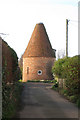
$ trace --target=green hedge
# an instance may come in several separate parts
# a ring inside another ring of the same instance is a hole
[[[15,51],[3,40],[2,41],[2,80],[6,82],[10,82],[19,81],[17,80],[21,79],[21,73],[20,69],[18,65],[18,57]]]
[[[13,84],[7,84],[4,82],[1,84],[3,85],[2,88],[2,117],[3,119],[12,118],[15,114],[19,103],[22,89],[23,88],[22,83],[18,82],[16,82]]]
[[[7,118],[11,118],[14,115],[17,108],[17,107],[21,93],[22,89],[22,83],[18,82],[18,81],[21,77],[21,73],[20,69],[18,65],[18,58],[16,52],[3,40],[1,41],[3,42],[2,45],[3,45],[2,52],[3,50],[2,55],[2,118],[6,120]]]
[[[63,76],[66,80],[65,83],[66,81],[66,86],[69,92],[69,93],[73,95],[74,94],[78,94],[78,90],[79,84],[80,83],[79,80],[80,79],[78,73],[79,75],[80,69],[80,56],[76,56],[71,58],[70,58],[64,63],[63,72],[64,70],[63,75]]]
[[[80,55],[77,55],[77,56],[66,58],[60,59],[55,62],[53,67],[52,70],[53,74],[57,76],[59,78],[65,79],[65,85],[69,96],[75,95],[77,99],[79,96],[79,94],[80,90],[79,92],[80,82]]]
[[[64,58],[62,59],[57,59],[59,60],[55,62],[53,67],[52,68],[52,73],[58,77],[59,78],[63,78],[63,74],[64,70],[63,71],[64,64],[67,60],[68,59],[70,58]]]

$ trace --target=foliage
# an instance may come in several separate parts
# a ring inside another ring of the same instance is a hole
[[[65,50],[64,49],[60,49],[59,51],[58,49],[57,56],[58,59],[66,57],[65,56]]]
[[[13,84],[8,84],[3,81],[2,84],[2,109],[3,107],[2,116],[3,120],[4,119],[13,117],[16,111],[19,101],[21,93],[23,87],[21,83],[17,82],[16,82]]]
[[[59,78],[65,79],[65,83],[66,89],[67,92],[66,92],[69,97],[69,98],[71,101],[75,101],[76,102],[77,101],[78,97],[80,90],[79,92],[80,82],[80,55],[78,55],[70,58],[66,58],[60,59],[54,63],[54,65],[52,69],[53,74]],[[78,103],[80,104],[80,100],[78,100],[79,102]]]
[[[79,95],[76,103],[79,108],[80,108],[80,97]]]
[[[18,66],[18,58],[16,53],[3,39],[2,43],[2,47],[3,45],[2,50],[3,50],[2,57],[2,79],[7,82],[9,82],[18,81],[21,77],[21,72]]]
[[[15,81],[16,80],[17,81],[22,78],[21,70],[20,69],[18,65],[18,58],[16,52],[11,48],[10,48],[12,60],[12,73]]]
[[[53,80],[53,83],[56,83],[54,84],[58,83],[57,80]]]
[[[53,67],[52,68],[52,73],[58,77],[61,78],[63,78],[63,65],[66,61],[68,58],[64,58],[62,59],[57,59],[59,60],[55,62]]]
[[[3,64],[2,69],[2,110],[3,108],[2,115],[3,119],[10,118],[14,115],[17,107],[20,95],[21,94],[22,84],[17,81],[21,78],[21,74],[20,69],[18,66],[18,58],[16,52],[9,46],[8,45],[4,40],[3,42],[3,47],[2,62],[2,66]]]
[[[20,79],[19,82],[22,82],[22,79]]]
[[[53,83],[57,81],[52,80],[29,80],[26,82],[37,82],[48,83]]]
[[[40,82],[40,80],[29,80],[26,82]]]
[[[43,83],[54,83],[54,80],[44,80]]]
[[[7,66],[7,62],[5,58],[3,57],[4,62],[4,66],[2,66],[2,78],[5,82],[6,76],[7,68],[6,70]]]
[[[52,89],[58,91],[58,83],[55,83],[52,87]]]
[[[20,68],[18,66],[16,70],[14,73],[15,79],[13,79],[17,81],[20,80],[22,78],[22,74]]]
[[[76,57],[69,58],[69,60],[65,62],[63,70],[63,72],[64,70],[63,75],[66,80],[65,84],[66,82],[66,85],[69,95],[71,95],[78,94],[78,90],[80,81],[80,79],[78,75],[78,74],[80,70],[80,63],[79,56],[74,56]]]
[[[57,80],[53,80],[53,84],[52,89],[56,90],[57,92],[58,90],[59,82],[58,84]]]
[[[11,55],[12,59],[12,63],[13,73],[15,72],[18,66],[18,58],[16,53],[10,46]]]
[[[21,57],[18,62],[20,68],[21,74],[22,77],[23,67],[23,55],[22,53]],[[22,79],[22,78],[21,77],[21,79]]]

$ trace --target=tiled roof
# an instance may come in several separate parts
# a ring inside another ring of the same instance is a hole
[[[36,24],[36,25],[33,32],[30,40],[26,49],[24,53],[23,58],[28,57],[54,57],[54,52],[50,43],[46,30],[43,23],[38,23],[40,24]]]

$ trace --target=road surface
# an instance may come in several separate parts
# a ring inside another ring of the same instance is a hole
[[[22,93],[20,105],[19,110],[16,115],[16,118],[78,118],[78,109],[75,104],[72,103],[67,100],[60,95],[55,91],[51,89],[51,87],[52,85],[48,83],[24,83],[24,88]]]

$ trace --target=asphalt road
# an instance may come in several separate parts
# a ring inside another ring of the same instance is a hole
[[[52,84],[42,83],[24,83],[24,87],[21,98],[20,106],[18,111],[16,115],[17,118],[78,118],[78,109],[75,104],[72,103],[67,100],[60,95],[55,91],[51,89]]]

